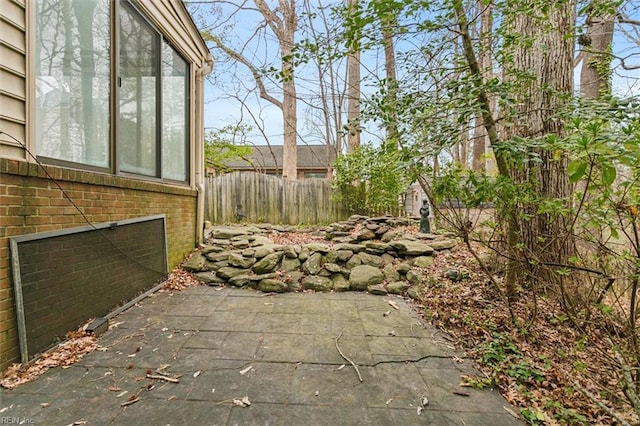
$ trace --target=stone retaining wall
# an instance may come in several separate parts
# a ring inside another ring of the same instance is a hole
[[[387,217],[370,218],[362,216],[352,216],[347,221],[339,222],[314,232],[319,241],[303,244],[278,244],[267,236],[290,232],[293,228],[268,226],[226,227],[217,226],[207,230],[207,244],[201,251],[197,252],[183,265],[184,269],[195,273],[198,278],[209,285],[219,285],[226,284],[238,287],[250,287],[266,292],[280,292],[297,291],[305,289],[317,291],[368,291],[374,294],[405,294],[416,299],[416,287],[424,279],[422,268],[430,267],[437,252],[453,248],[457,242],[448,235],[443,235],[403,232],[401,226],[408,224],[406,219]]]

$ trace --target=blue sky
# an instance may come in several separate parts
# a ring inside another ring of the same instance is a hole
[[[248,141],[255,144],[266,144],[265,136],[273,144],[282,144],[282,114],[278,108],[259,98],[257,91],[252,90],[255,86],[254,81],[246,67],[218,59],[206,88],[205,97],[205,128],[215,129],[242,121],[255,127],[253,118],[264,124],[264,133],[256,131],[249,135]],[[300,140],[299,144],[316,144],[325,142],[317,128],[320,123],[317,118],[310,115],[311,109],[304,105],[306,101],[311,104],[318,103],[310,95],[317,90],[314,86],[314,69],[310,66],[301,66],[297,71],[298,94],[300,98],[298,115]],[[225,21],[229,43],[239,48],[254,32],[255,27],[263,20],[257,11],[242,11],[235,17]],[[629,71],[621,70],[618,66],[613,76],[614,91],[621,96],[640,93],[640,70]],[[626,31],[637,37],[635,42],[617,30],[614,42],[614,53],[623,56],[639,54],[635,60],[630,58],[629,63],[640,64],[640,33],[632,27],[627,26]],[[247,55],[252,54],[259,60],[269,59],[277,66],[277,50],[274,36],[266,32],[264,37],[245,46]],[[362,76],[367,76],[367,70],[381,70],[384,63],[383,53],[379,50],[365,53],[362,59],[363,65]],[[384,133],[374,125],[368,125],[363,134],[363,142],[370,141],[376,143]],[[637,18],[640,13],[634,0],[627,4],[627,13],[633,18]],[[280,92],[275,85],[266,84],[270,93],[281,99]],[[365,96],[374,90],[365,83],[363,90]],[[219,3],[226,14],[230,9],[228,4]],[[247,108],[242,108],[238,98],[242,99]],[[203,18],[196,15],[195,22],[202,22]],[[344,74],[344,62],[340,66],[340,74]],[[575,72],[579,76],[579,67]],[[214,52],[214,57],[220,56]]]

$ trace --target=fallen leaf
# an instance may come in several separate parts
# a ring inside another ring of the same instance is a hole
[[[196,279],[194,275],[178,267],[172,271],[162,287],[161,292],[169,292],[169,294],[173,296],[173,291],[181,291],[188,288],[202,285],[202,282]]]
[[[422,407],[424,407],[428,405],[429,401],[427,397],[423,396],[422,397],[420,402]]]
[[[421,415],[422,411],[423,411],[423,407],[418,407],[417,410],[417,415]]]
[[[246,396],[241,399],[233,399],[233,404],[237,406],[244,407],[250,406],[251,404],[251,403],[248,398],[248,396]]]
[[[23,368],[23,364],[13,364],[3,372],[0,381],[0,386],[8,389],[12,389],[24,383],[31,381],[55,366],[63,368],[72,364],[80,360],[85,355],[96,349],[97,345],[95,336],[86,334],[86,332],[80,330],[65,334],[65,340],[49,351],[44,353],[38,358],[27,366]]]

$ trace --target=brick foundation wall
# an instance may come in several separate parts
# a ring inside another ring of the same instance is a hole
[[[46,166],[46,170],[60,185],[91,222],[96,223],[121,220],[164,213],[166,218],[169,265],[170,269],[179,264],[196,245],[196,216],[197,192],[187,187],[164,185],[159,183],[85,171]],[[0,371],[19,359],[19,349],[10,262],[9,237],[86,225],[86,221],[38,165],[14,160],[0,159]]]

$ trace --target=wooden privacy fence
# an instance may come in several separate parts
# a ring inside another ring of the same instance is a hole
[[[332,199],[332,191],[330,180],[318,178],[293,181],[254,172],[235,172],[218,176],[209,176],[206,181],[205,218],[213,223],[237,222],[236,209],[240,206],[246,222],[264,222],[279,224],[312,224],[329,223],[346,219],[349,215],[347,209],[340,203]]]

